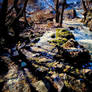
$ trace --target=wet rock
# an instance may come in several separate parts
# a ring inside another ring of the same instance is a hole
[[[84,75],[86,75],[87,85],[87,92],[91,92],[92,88],[91,90],[92,86],[92,70],[88,72]],[[89,80],[90,80],[90,81],[89,82]]]
[[[67,60],[67,62],[76,66],[79,66],[83,64],[88,63],[89,59],[90,61],[90,56],[88,50],[87,50],[82,46],[78,44],[75,40],[71,39],[68,41],[64,44],[63,43],[62,49],[63,47],[63,51],[62,55],[64,58],[66,62]],[[81,63],[80,64],[80,62],[81,62]]]
[[[38,37],[33,40],[31,41],[34,43],[36,43],[41,39]]]
[[[56,30],[51,30],[46,32],[40,39],[33,39],[31,40],[35,43],[33,47],[31,47],[28,43],[28,47],[25,47],[26,42],[23,46],[21,46],[19,44],[19,48],[17,49],[19,54],[20,60],[18,60],[18,62],[20,61],[20,66],[14,64],[16,63],[9,63],[9,67],[10,66],[8,74],[6,76],[6,82],[3,89],[4,91],[4,92],[8,91],[15,92],[86,92],[81,90],[83,88],[85,88],[79,84],[81,84],[79,80],[76,81],[76,78],[80,78],[80,71],[77,69],[73,70],[73,66],[67,65],[63,63],[65,62],[60,62],[62,58],[61,55],[63,55],[65,61],[67,61],[72,64],[73,63],[78,61],[76,61],[83,56],[78,53],[83,53],[87,51],[75,41],[73,36],[72,33],[65,29],[54,29]],[[54,55],[57,55],[57,53],[59,49],[57,49],[55,43],[56,45],[58,42],[58,45],[58,47],[63,48],[60,53],[60,57],[58,60],[54,58]],[[54,41],[53,44],[55,45],[51,45],[50,41],[57,39],[56,43]],[[59,44],[58,41],[58,40],[58,38],[61,42]],[[69,75],[70,77],[67,78],[65,77]],[[68,39],[71,39],[71,38],[73,39],[68,41]],[[79,56],[78,57],[78,58],[75,57]],[[83,52],[80,51],[82,50]],[[24,35],[26,35],[25,33]],[[81,78],[83,78],[82,76]],[[32,50],[29,50],[30,49]],[[20,68],[21,67],[23,68]],[[20,70],[21,69],[23,70]],[[64,82],[65,81],[67,82]]]
[[[29,86],[26,81],[26,79],[22,71],[18,70],[18,66],[13,62],[12,63],[11,59],[5,56],[4,57],[3,55],[2,60],[4,60],[4,61],[8,66],[8,73],[3,77],[4,81],[4,86],[3,84],[2,91],[5,92],[21,92],[19,91],[24,92],[30,92],[30,90]]]
[[[69,39],[74,38],[73,34],[71,32],[70,33],[68,29],[63,28],[61,29],[56,29],[56,38],[60,38],[58,37]]]
[[[23,42],[24,41],[30,42],[30,38],[31,36],[30,32],[23,32],[19,34],[19,36]]]
[[[67,76],[65,82],[64,80],[65,86],[66,86],[68,91],[71,92],[87,92],[85,87],[86,87],[85,83],[80,83],[80,81],[71,76]],[[69,81],[70,80],[72,81]]]
[[[71,26],[69,28],[70,30],[74,30],[75,28]]]
[[[35,89],[39,92],[48,92],[48,90],[45,86],[44,82],[43,81],[39,81],[37,83],[36,81],[33,85],[37,88]]]
[[[74,40],[74,37],[72,33],[68,31],[70,30],[63,28],[60,29],[56,29],[56,33],[55,38],[49,41],[51,43],[59,46],[60,45],[64,44],[66,42],[70,39],[73,38]]]

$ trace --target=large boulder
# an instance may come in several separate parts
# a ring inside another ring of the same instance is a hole
[[[73,38],[74,40],[74,37],[72,33],[67,29],[63,28],[59,28],[61,29],[56,29],[56,31],[55,38],[53,40],[49,41],[49,42],[59,46],[60,45],[64,44],[66,42],[70,39]]]
[[[76,66],[80,66],[86,63],[88,63],[89,60],[90,62],[90,58],[89,51],[84,48],[84,47],[77,43],[74,39],[70,39],[70,40],[66,42],[66,43],[61,46],[63,48],[63,52],[62,55],[66,62],[70,63],[71,64]],[[61,52],[62,52],[62,51],[61,50]]]

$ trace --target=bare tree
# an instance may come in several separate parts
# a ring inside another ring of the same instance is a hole
[[[88,10],[86,6],[86,1],[82,0],[82,4],[84,11],[84,20],[85,22],[86,18]]]
[[[26,6],[27,6],[28,0],[24,0],[24,6],[23,7],[18,7],[18,2],[19,0],[14,0],[14,8],[15,8],[17,15],[18,18],[22,16],[24,16],[25,20],[27,22],[27,20],[26,20]],[[22,2],[21,3],[23,4]],[[22,0],[23,1],[23,0]]]
[[[56,0],[56,21],[58,24],[59,20],[59,0]]]
[[[92,9],[92,0],[86,0],[86,5],[88,9],[89,11],[91,7]]]
[[[64,9],[66,4],[66,0],[63,0],[63,2],[61,12],[61,18],[60,23],[60,27],[62,27],[63,17]]]
[[[15,34],[19,34],[18,33],[17,31],[19,31],[15,29],[19,27],[16,27],[20,25],[18,25],[19,23],[19,18],[23,17],[23,14],[25,18],[25,22],[27,22],[26,17],[26,12],[25,12],[28,0],[24,0],[26,1],[23,0],[24,3],[23,2],[23,7],[22,8],[20,7],[19,9],[18,5],[18,1],[20,0],[15,0],[13,1],[13,5],[10,10],[9,8],[8,10],[8,4],[9,4],[8,0],[3,0],[2,3],[1,5],[0,3],[1,8],[0,9],[0,41],[2,38],[5,39],[5,41],[9,42],[7,40],[10,40],[6,38],[9,38],[7,37],[11,38],[9,34],[8,35],[8,31],[12,26],[13,30],[14,28]],[[15,8],[16,13],[16,17],[15,15],[13,19],[12,20],[13,14],[12,16],[13,8]],[[17,36],[19,35],[15,35]]]
[[[86,6],[89,10],[89,0],[84,1],[86,2]]]
[[[23,13],[24,11],[24,16],[26,24],[28,23],[26,17],[26,8],[28,1],[29,0],[26,0],[24,4]]]
[[[3,0],[2,5],[2,7],[0,13],[0,37],[3,36],[7,37],[5,36],[7,33],[7,29],[5,25],[5,22],[7,14],[8,1],[9,0]]]
[[[85,12],[87,12],[86,2],[83,0],[82,1],[82,5]]]

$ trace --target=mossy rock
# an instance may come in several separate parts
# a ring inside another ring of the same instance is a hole
[[[67,40],[69,41],[62,45],[63,48],[72,48],[70,47],[74,48],[77,48],[79,44],[78,43],[78,42],[73,39],[69,39],[71,40]]]
[[[53,44],[54,43],[56,45],[61,45],[68,41],[68,39],[64,38],[56,38],[58,39],[54,39],[50,41],[49,42]]]
[[[56,29],[56,39],[61,38],[66,38],[67,39],[74,38],[73,34],[71,32],[64,28],[60,29]]]
[[[56,29],[56,35],[54,39],[50,41],[49,42],[54,45],[61,45],[65,43],[71,38],[73,38],[74,40],[74,38],[73,34],[66,29],[64,28],[60,29]]]

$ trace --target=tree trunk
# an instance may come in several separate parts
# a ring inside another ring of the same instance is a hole
[[[17,14],[17,16],[20,10],[18,7],[18,0],[14,0],[14,7],[16,11]]]
[[[76,18],[77,16],[76,11],[77,10],[73,9],[73,18]]]
[[[86,4],[88,11],[90,8],[90,1],[88,0],[86,0]]]
[[[66,4],[66,0],[63,0],[63,2],[61,12],[61,18],[60,23],[60,27],[62,27],[63,20],[63,16],[64,10]]]
[[[0,12],[0,36],[6,37],[7,33],[7,29],[5,25],[5,22],[7,14],[8,2],[8,0],[3,0],[2,5]]]
[[[24,11],[24,16],[26,24],[28,23],[28,22],[26,18],[26,8],[28,1],[29,0],[26,0],[24,4],[24,8],[23,13]]]
[[[56,22],[59,23],[59,0],[56,0]]]
[[[84,22],[86,20],[87,12],[86,2],[83,0],[82,0],[82,4],[84,11]]]
[[[82,0],[82,5],[85,12],[87,12],[87,9],[86,4],[84,0]]]

